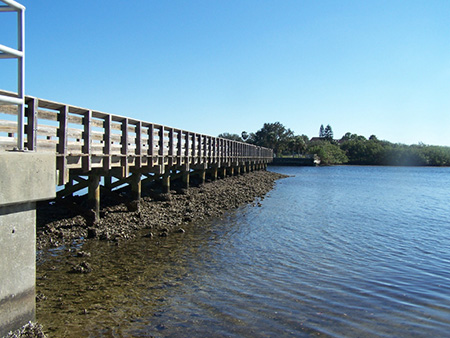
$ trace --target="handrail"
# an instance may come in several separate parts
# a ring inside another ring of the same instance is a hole
[[[13,0],[0,0],[2,2],[7,6],[0,6],[0,12],[17,12],[17,36],[18,40],[17,45],[17,49],[11,48],[0,44],[0,59],[17,59],[17,65],[18,69],[17,76],[17,93],[15,97],[0,94],[0,104],[13,104],[18,106],[19,112],[17,116],[18,121],[17,126],[17,150],[21,151],[24,150],[24,120],[25,86],[25,7]]]
[[[273,159],[273,150],[245,143],[197,133],[185,130],[125,117],[33,97],[25,96],[26,107],[25,114],[26,122],[24,126],[26,139],[25,144],[29,151],[46,152],[55,152],[57,156],[57,168],[59,172],[59,185],[68,181],[68,171],[74,169],[81,169],[87,172],[96,168],[108,171],[115,167],[121,167],[126,177],[130,168],[137,170],[165,165],[191,167],[202,165],[226,166],[251,161],[264,161],[259,163],[267,163]],[[10,150],[14,144],[13,121],[0,120],[0,149]]]

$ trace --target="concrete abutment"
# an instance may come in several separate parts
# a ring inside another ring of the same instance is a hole
[[[38,154],[30,152],[10,152],[0,154],[0,255],[1,259],[0,268],[0,336],[6,335],[10,330],[14,330],[35,319],[36,237],[36,202],[54,198],[56,194],[56,154]]]

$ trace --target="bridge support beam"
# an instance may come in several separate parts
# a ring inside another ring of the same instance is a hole
[[[94,174],[89,176],[88,193],[88,202],[91,214],[88,221],[92,225],[99,221],[100,217],[100,175]]]
[[[35,320],[35,286],[36,270],[35,266],[36,258],[36,202],[41,200],[52,199],[56,194],[55,184],[56,180],[56,158],[54,154],[41,154],[21,152],[7,153],[0,153],[0,276],[0,336],[4,336],[11,330],[16,330],[28,322]]]
[[[143,176],[139,173],[133,173],[131,176],[131,203],[128,204],[128,210],[131,211],[138,211],[140,206],[141,194],[142,183],[141,176]]]
[[[226,167],[223,167],[222,169],[221,178],[224,179],[225,179],[227,175],[227,171]]]
[[[217,167],[213,167],[211,170],[211,174],[212,180],[215,180],[213,181],[217,180],[218,176],[218,169]]]
[[[200,176],[201,184],[205,184],[206,180],[206,170],[202,169],[201,171],[200,169]]]
[[[186,171],[184,171],[182,176],[183,184],[183,185],[185,189],[188,189],[190,185],[190,171],[188,170]]]
[[[163,193],[170,193],[170,185],[171,187],[170,180],[170,170],[166,170],[162,178],[162,181]]]

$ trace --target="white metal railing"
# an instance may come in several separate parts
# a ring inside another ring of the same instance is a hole
[[[0,59],[17,59],[17,92],[12,95],[4,95],[0,92],[0,104],[13,104],[18,106],[17,141],[17,150],[24,150],[24,125],[25,95],[25,7],[13,0],[0,0],[0,12],[17,12],[17,33],[18,41],[16,49],[0,44]],[[5,5],[1,5],[2,2]]]

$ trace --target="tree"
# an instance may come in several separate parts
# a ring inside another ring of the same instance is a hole
[[[289,139],[288,146],[290,151],[294,154],[299,154],[303,153],[306,148],[306,141],[309,138],[305,135],[296,135],[298,136],[293,136],[293,137]],[[306,140],[305,139],[306,136]]]
[[[241,134],[241,138],[245,141],[249,138],[249,134],[245,131],[244,130]]]
[[[315,154],[321,159],[321,164],[328,165],[347,163],[348,159],[344,151],[340,149],[341,148],[337,145],[329,142],[323,141],[312,145],[308,148],[307,152],[311,154]]]
[[[330,125],[327,125],[324,130],[323,135],[323,137],[330,141],[333,140],[333,133],[332,129]]]
[[[230,140],[242,142],[243,141],[241,137],[239,135],[235,134],[231,134],[227,132],[226,132],[218,135],[219,138],[229,139]]]
[[[294,136],[293,132],[285,127],[279,121],[274,123],[265,123],[262,128],[255,133],[250,135],[249,139],[252,143],[263,147],[272,148],[276,155],[280,155],[282,151],[288,147],[288,142],[290,138]]]
[[[323,123],[320,127],[319,132],[319,137],[324,137],[324,128]]]

